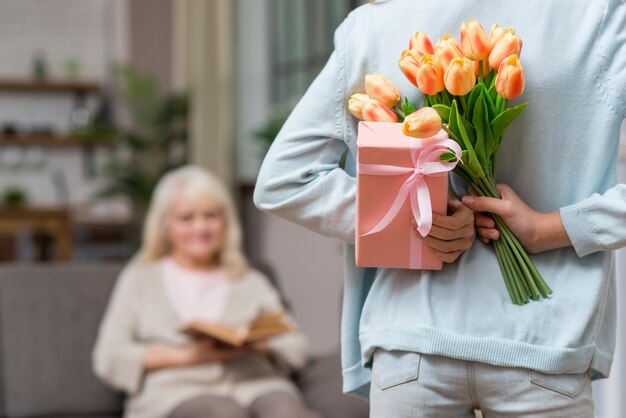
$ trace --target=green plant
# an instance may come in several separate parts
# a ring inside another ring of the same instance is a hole
[[[265,145],[265,151],[269,148],[280,131],[293,109],[291,108],[283,108],[273,113],[262,127],[254,132],[255,136]]]
[[[22,205],[26,203],[28,199],[26,193],[22,188],[16,187],[7,187],[4,191],[2,195],[2,204],[9,206],[15,206]]]
[[[187,93],[165,93],[153,78],[139,73],[129,66],[115,68],[116,91],[129,118],[128,124],[115,126],[92,125],[90,131],[100,135],[104,132],[109,132],[116,138],[117,144],[109,161],[105,164],[101,173],[106,180],[105,186],[97,192],[96,197],[102,199],[125,195],[132,203],[137,213],[142,214],[148,206],[155,185],[165,172],[185,164],[187,160],[187,122],[189,111]]]

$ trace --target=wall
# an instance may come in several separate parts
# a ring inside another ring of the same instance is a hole
[[[260,166],[264,150],[262,144],[254,136],[254,131],[262,127],[270,115],[270,100],[269,81],[270,77],[269,50],[270,40],[267,28],[268,16],[267,0],[236,0],[234,4],[235,26],[235,69],[236,73],[235,94],[237,108],[241,109],[246,108],[245,117],[237,118],[235,129],[235,172],[237,181],[246,184],[254,183]]]
[[[124,58],[127,51],[123,46],[127,41],[123,28],[124,0],[0,0],[0,78],[30,78],[33,55],[39,50],[45,53],[49,75],[54,78],[64,78],[64,62],[71,57],[80,63],[80,78],[102,83],[106,82],[110,62]],[[1,147],[0,152],[0,191],[9,185],[17,185],[27,190],[31,202],[43,205],[66,204],[80,205],[86,203],[91,195],[99,186],[99,182],[85,175],[83,168],[83,152],[77,148],[11,147]],[[62,134],[69,131],[73,98],[68,94],[14,93],[0,92],[0,125],[8,122],[25,127],[44,124],[52,127],[57,133]],[[126,207],[118,202],[113,202],[101,208],[101,212],[124,212]],[[95,155],[96,166],[101,165],[106,155],[106,150],[100,150]],[[92,99],[89,106],[95,111],[95,103]]]
[[[51,78],[64,78],[64,62],[70,57],[80,63],[80,79],[99,82],[107,88],[111,85],[111,66],[126,62],[139,71],[151,75],[167,90],[171,84],[172,0],[0,0],[0,78],[30,78],[33,54],[38,51],[44,51]],[[123,218],[129,216],[129,208],[123,198],[91,205],[92,196],[102,183],[100,179],[88,176],[84,168],[84,152],[78,148],[2,147],[0,151],[0,191],[10,185],[16,185],[26,190],[32,203],[42,205],[69,204],[76,208],[85,208],[91,215],[118,216]],[[7,121],[24,127],[39,124],[51,125],[60,135],[69,131],[73,97],[69,94],[10,93],[0,92],[0,126]],[[95,154],[95,166],[100,168],[107,158],[108,149],[98,149]],[[97,102],[93,97],[89,104],[92,110],[96,109]]]
[[[129,12],[129,27],[130,63],[136,70],[154,77],[164,88],[169,89],[172,78],[172,23],[173,0],[130,0],[128,4]]]
[[[616,281],[617,313],[617,336],[615,356],[610,378],[598,381],[593,384],[594,397],[596,404],[596,417],[601,418],[622,418],[626,416],[626,399],[623,395],[626,391],[626,330],[625,326],[626,322],[626,248],[616,252]],[[619,166],[618,183],[626,183],[626,147],[626,120],[622,126],[622,159]]]

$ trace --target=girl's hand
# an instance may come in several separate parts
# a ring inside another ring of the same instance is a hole
[[[478,212],[489,212],[499,215],[517,238],[522,246],[530,253],[538,253],[548,250],[571,245],[571,242],[562,224],[559,211],[548,213],[541,213],[530,208],[508,185],[498,183],[496,187],[501,196],[501,200],[485,197],[469,196],[463,197],[463,203],[470,208]],[[496,240],[500,238],[500,234],[495,228],[495,221],[487,215],[477,213],[475,217],[476,228],[480,238],[483,242],[487,243],[491,240]]]
[[[421,237],[417,231],[417,226],[414,219],[413,222],[414,232],[422,239],[425,244],[429,246],[437,257],[446,263],[452,263],[456,261],[462,253],[471,247],[475,235],[474,216],[473,211],[462,204],[454,193],[450,191],[448,197],[448,215],[442,215],[433,213],[433,225],[429,235],[425,237]]]

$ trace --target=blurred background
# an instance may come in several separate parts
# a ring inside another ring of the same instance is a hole
[[[340,244],[258,211],[251,202],[254,184],[263,156],[287,116],[332,52],[334,30],[350,11],[364,2],[355,0],[0,0],[0,261],[22,265],[100,262],[125,263],[137,248],[141,222],[155,182],[167,170],[189,163],[199,164],[221,175],[236,197],[245,232],[245,248],[249,258],[267,267],[289,300],[299,323],[310,339],[312,353],[317,356],[331,355],[338,350],[343,267]],[[626,390],[625,343],[621,332],[612,378],[594,385],[598,416],[609,418],[626,417],[626,404],[621,394]],[[4,396],[0,395],[0,417],[11,396],[25,397],[23,383],[4,383]],[[618,252],[619,299],[626,300],[626,252]],[[621,151],[620,182],[626,180],[626,150]],[[0,360],[0,371],[14,367],[6,352]],[[11,313],[0,304],[0,329]]]

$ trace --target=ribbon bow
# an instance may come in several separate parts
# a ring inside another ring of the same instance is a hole
[[[432,208],[429,190],[424,176],[447,173],[452,170],[461,159],[462,150],[456,142],[446,137],[440,137],[441,133],[434,137],[437,141],[422,147],[422,140],[409,137],[411,158],[413,162],[413,167],[406,167],[389,165],[369,164],[358,164],[359,174],[391,176],[411,174],[400,188],[393,203],[378,224],[364,235],[370,235],[385,229],[398,214],[407,198],[409,197],[414,218],[417,224],[419,233],[424,237],[429,234],[432,227]],[[441,155],[452,150],[457,160],[453,162],[444,162],[438,161]]]

